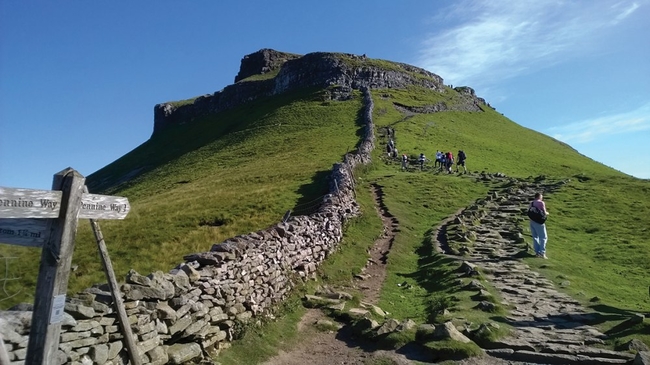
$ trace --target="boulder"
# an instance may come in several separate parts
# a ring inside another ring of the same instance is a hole
[[[450,320],[441,325],[435,327],[434,338],[440,340],[446,339],[450,339],[464,343],[468,343],[473,342],[469,338],[464,335],[459,331],[456,328]]]
[[[167,351],[169,363],[178,365],[186,363],[194,359],[198,358],[202,356],[202,352],[201,347],[198,343],[186,343],[184,344],[175,344],[168,347]]]

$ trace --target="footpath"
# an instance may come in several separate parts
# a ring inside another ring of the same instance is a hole
[[[434,236],[437,240],[436,248],[444,254],[459,261],[458,284],[464,290],[475,291],[476,308],[490,312],[498,305],[507,309],[508,314],[504,321],[512,329],[507,337],[487,344],[481,344],[485,352],[484,356],[444,362],[459,365],[498,365],[587,364],[600,365],[619,364],[650,365],[650,352],[641,352],[636,356],[630,352],[613,351],[602,348],[607,336],[591,325],[598,316],[566,294],[558,290],[554,283],[531,269],[521,258],[531,255],[532,250],[524,237],[526,221],[525,210],[535,192],[540,191],[549,195],[562,186],[563,182],[550,184],[521,182],[499,174],[487,174],[476,177],[487,182],[500,182],[510,187],[493,192],[442,221]],[[343,325],[329,318],[319,308],[345,310],[362,318],[370,312],[383,313],[376,305],[386,273],[386,264],[396,234],[400,229],[398,220],[388,210],[383,201],[384,194],[380,185],[372,185],[377,212],[383,221],[384,231],[369,251],[370,258],[360,274],[355,277],[353,287],[364,297],[358,308],[349,308],[351,296],[345,292],[346,288],[325,288],[305,298],[309,308],[299,325],[302,339],[300,344],[268,360],[264,365],[295,365],[309,363],[313,365],[338,364],[357,365],[380,364],[400,365],[432,363],[440,360],[435,354],[417,346],[406,346],[397,350],[380,350],[372,338],[365,338],[348,325]],[[367,319],[366,324],[377,335],[406,330],[418,326],[410,320],[400,321],[386,317],[382,324]],[[450,322],[444,325],[436,325],[434,336],[440,334],[453,339],[470,341],[465,335],[472,337],[472,333],[453,327]],[[491,330],[489,322],[470,332]],[[644,318],[636,316],[629,319],[629,326]],[[499,299],[493,300],[487,286],[491,286]],[[551,237],[549,254],[551,263],[553,242]],[[331,328],[327,331],[313,330],[320,327]],[[636,350],[645,351],[642,343]]]
[[[453,256],[462,255],[464,274],[469,277],[480,275],[497,290],[501,298],[501,305],[510,309],[506,322],[513,328],[510,336],[487,346],[486,352],[489,356],[511,361],[540,364],[630,364],[636,357],[630,353],[607,350],[596,346],[603,343],[606,335],[587,323],[593,323],[595,315],[569,296],[557,290],[552,282],[531,269],[520,258],[531,254],[532,250],[525,241],[521,227],[527,220],[523,211],[536,191],[552,192],[564,183],[549,185],[513,183],[505,192],[495,193],[460,212],[449,225],[440,227],[438,232],[439,242],[443,251]],[[475,290],[479,308],[490,311],[493,304],[489,301],[481,300],[490,295],[478,280],[471,280],[466,289]],[[549,256],[552,261],[553,242],[551,236]],[[640,318],[630,318],[631,324]]]

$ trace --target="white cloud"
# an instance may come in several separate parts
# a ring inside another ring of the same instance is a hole
[[[622,1],[612,6],[610,1],[526,1],[494,0],[488,1],[464,0],[445,10],[445,14],[434,19],[432,26],[442,25],[440,32],[429,34],[423,42],[417,64],[443,77],[447,83],[480,86],[485,86],[497,81],[561,62],[578,53],[601,35],[597,32],[622,22],[640,7],[639,2]]]
[[[605,116],[593,119],[571,123],[558,127],[549,128],[547,133],[557,139],[569,143],[587,143],[603,137],[621,134],[644,131],[650,130],[650,102],[633,111],[625,113]]]
[[[618,23],[629,16],[631,14],[639,8],[639,4],[635,2],[631,4],[625,9],[617,16],[615,18],[613,22],[613,24],[617,24]],[[612,7],[616,9],[617,6]]]

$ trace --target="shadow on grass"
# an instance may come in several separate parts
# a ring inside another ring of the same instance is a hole
[[[418,263],[419,270],[412,273],[398,273],[397,275],[414,279],[417,283],[431,295],[426,306],[426,311],[428,320],[431,324],[443,309],[447,309],[453,306],[455,299],[449,294],[458,289],[456,284],[458,277],[455,271],[458,264],[457,260],[437,252],[434,246],[438,241],[432,237],[437,232],[433,227],[426,232],[421,246],[416,250],[416,254],[419,256]]]
[[[337,331],[335,338],[344,343],[350,348],[357,348],[367,353],[372,353],[379,350],[394,350],[396,353],[404,355],[407,359],[420,362],[431,363],[440,357],[418,342],[412,341],[408,341],[403,344],[399,344],[399,341],[393,342],[391,337],[395,335],[399,335],[399,333],[390,333],[378,336],[376,335],[362,334],[355,332],[353,326],[349,323]],[[349,322],[352,319],[348,318],[345,322]]]
[[[323,198],[329,191],[329,176],[331,175],[331,171],[327,170],[323,170],[315,173],[312,177],[310,183],[304,184],[298,188],[297,193],[301,195],[296,204],[292,209],[292,215],[308,215],[316,212],[323,202]]]

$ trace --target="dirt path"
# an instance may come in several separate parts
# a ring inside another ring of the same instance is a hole
[[[263,364],[266,365],[328,365],[333,364],[362,365],[376,363],[381,360],[386,364],[403,365],[414,364],[403,355],[390,351],[375,350],[373,344],[356,337],[349,329],[344,327],[337,331],[319,332],[313,325],[319,321],[333,321],[318,309],[308,309],[298,325],[300,336],[306,339],[290,351],[283,351]],[[377,214],[381,217],[383,225],[383,233],[375,242],[369,252],[370,257],[361,273],[355,277],[355,286],[361,293],[365,302],[374,304],[378,301],[380,292],[386,275],[386,265],[389,253],[399,228],[399,221],[390,214],[383,201],[384,194],[380,185],[373,184],[371,190],[375,203]]]
[[[393,244],[396,235],[399,230],[399,222],[388,210],[383,200],[384,193],[382,187],[377,184],[372,184],[372,193],[375,203],[377,214],[381,217],[383,226],[383,233],[375,242],[369,253],[370,257],[363,269],[361,274],[356,276],[357,286],[364,298],[364,301],[375,305],[378,301],[381,289],[386,276],[386,265],[388,258],[388,254]]]

